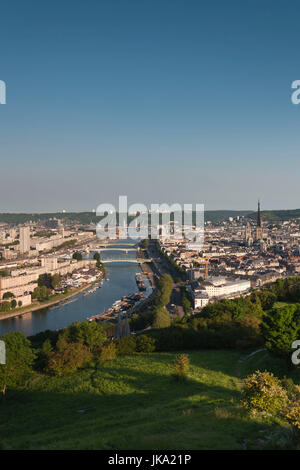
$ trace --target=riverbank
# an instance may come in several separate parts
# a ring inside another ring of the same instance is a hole
[[[152,288],[152,290],[156,290],[158,277],[153,268],[154,267],[153,262],[150,263],[140,263],[140,267],[142,272],[146,274],[148,278]],[[144,258],[151,258],[147,249],[143,248],[142,250]]]
[[[3,320],[15,317],[18,317],[31,312],[50,307],[59,303],[64,300],[66,300],[77,295],[86,290],[99,281],[104,278],[100,275],[99,278],[95,281],[79,288],[75,289],[71,292],[66,294],[60,294],[54,297],[57,297],[47,302],[40,302],[32,304],[29,306],[17,309],[13,312],[9,313],[0,313],[0,321]]]
[[[99,312],[103,312],[110,308],[115,302],[122,298],[137,292],[136,273],[142,270],[149,271],[150,263],[136,263],[125,263],[119,262],[106,265],[106,277],[109,278],[109,282],[104,282],[102,287],[89,295],[79,294],[83,290],[87,289],[87,293],[91,288],[91,283],[81,289],[71,291],[67,296],[51,298],[42,303],[35,304],[8,312],[3,312],[0,323],[0,336],[10,332],[17,331],[23,332],[27,336],[31,336],[46,330],[58,330],[66,327],[75,321],[85,321]],[[148,296],[152,291],[151,282],[147,281],[147,288],[145,294]],[[152,264],[150,268],[155,269]],[[72,297],[69,301],[65,299]],[[89,256],[93,256],[92,252]]]

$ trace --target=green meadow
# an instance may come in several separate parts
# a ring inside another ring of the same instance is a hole
[[[250,418],[239,405],[241,383],[240,374],[244,375],[245,363],[240,361],[241,355],[239,351],[198,351],[188,353],[191,365],[188,380],[176,381],[172,375],[172,366],[176,353],[136,354],[117,358],[96,368],[88,368],[64,377],[53,377],[36,373],[28,379],[22,388],[8,391],[6,402],[0,405],[0,449],[107,449],[112,450],[137,449],[234,449],[255,448],[258,437],[268,434],[281,427],[281,423],[259,418]]]

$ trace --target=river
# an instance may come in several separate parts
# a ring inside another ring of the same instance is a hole
[[[141,271],[140,266],[136,263],[116,263],[106,263],[106,276],[109,280],[103,282],[102,287],[91,294],[85,296],[81,293],[67,300],[66,302],[73,302],[60,306],[53,306],[25,314],[21,316],[4,320],[0,320],[0,336],[6,333],[16,331],[22,332],[28,336],[47,330],[54,330],[63,328],[77,320],[82,321],[93,315],[100,313],[108,308],[117,300],[124,296],[137,292],[138,290],[135,279],[135,274]],[[109,253],[101,254],[101,259],[114,258],[136,258],[136,252],[128,252],[128,254],[118,251],[109,250]],[[148,279],[145,283],[148,289],[144,292],[145,296],[150,294],[152,290]],[[125,240],[122,244],[118,240],[118,248],[128,245]]]

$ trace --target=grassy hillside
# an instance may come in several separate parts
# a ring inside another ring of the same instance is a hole
[[[279,378],[282,379],[286,376],[291,377],[296,384],[300,384],[300,369],[296,368],[292,369],[287,374],[286,364],[283,359],[277,358],[274,361],[274,357],[264,348],[261,348],[261,350],[257,350],[257,353],[253,354],[245,355],[241,356],[239,363],[239,368],[241,376],[244,377],[253,373],[257,370],[267,370],[272,373]]]
[[[0,448],[5,449],[199,449],[242,449],[254,446],[259,433],[269,433],[278,428],[275,422],[247,417],[239,406],[240,392],[240,367],[238,351],[201,351],[188,353],[192,366],[187,382],[176,382],[172,377],[172,364],[176,353],[137,354],[118,358],[96,369],[85,369],[67,377],[59,378],[36,374],[29,380],[23,389],[9,391],[6,403],[0,405]]]

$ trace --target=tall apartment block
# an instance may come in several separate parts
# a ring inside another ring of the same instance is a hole
[[[26,226],[24,227],[20,227],[20,239],[19,237],[20,243],[20,253],[27,253],[30,249],[30,227]]]

